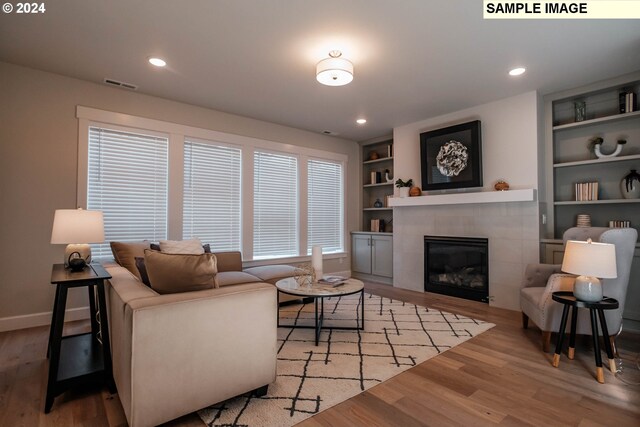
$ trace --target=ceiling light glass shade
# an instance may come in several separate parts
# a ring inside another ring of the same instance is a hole
[[[353,79],[353,64],[349,61],[345,59],[337,57],[331,57],[323,60],[318,63],[316,69],[316,78],[319,83],[330,86],[341,86],[350,83]]]

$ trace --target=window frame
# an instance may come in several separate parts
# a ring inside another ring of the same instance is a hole
[[[324,255],[325,260],[348,257],[347,246],[347,203],[348,199],[346,177],[349,157],[345,154],[234,134],[99,109],[78,105],[75,110],[78,121],[78,154],[76,206],[86,208],[87,200],[89,126],[97,126],[149,134],[158,134],[169,139],[168,158],[168,210],[167,214],[168,240],[182,240],[183,223],[184,143],[186,139],[231,146],[241,149],[241,178],[243,183],[241,199],[241,232],[242,252],[245,266],[277,264],[285,262],[302,262],[310,260],[307,250],[307,200],[308,194],[307,177],[308,159],[338,162],[342,164],[342,221],[343,251]],[[299,247],[298,256],[253,260],[253,170],[254,154],[255,150],[298,156],[298,237]]]

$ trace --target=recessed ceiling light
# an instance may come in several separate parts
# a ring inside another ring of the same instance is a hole
[[[167,62],[160,58],[159,58],[152,57],[148,59],[149,63],[157,67],[165,67]]]
[[[367,121],[367,120],[363,118],[361,118],[356,120],[356,123],[362,125],[368,122]]]
[[[519,68],[515,68],[509,71],[509,75],[514,76],[518,76],[524,74],[526,70],[524,67],[517,67]]]

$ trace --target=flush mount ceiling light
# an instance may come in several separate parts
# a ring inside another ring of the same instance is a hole
[[[363,118],[359,118],[361,119],[357,119],[356,122],[357,124],[362,125],[367,123],[367,120]]]
[[[342,53],[339,51],[336,50],[329,52],[329,57],[319,62],[316,68],[316,78],[319,83],[330,86],[341,86],[350,83],[353,79],[353,64],[349,61],[341,57]]]
[[[166,65],[166,61],[162,60],[164,59],[153,57],[152,57],[148,59],[148,61],[149,63],[157,67],[165,67]]]
[[[524,67],[518,67],[509,71],[509,75],[512,76],[518,76],[524,74],[526,70]]]

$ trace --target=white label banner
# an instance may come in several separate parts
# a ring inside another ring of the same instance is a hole
[[[572,1],[539,1],[527,0],[523,1],[483,0],[483,19],[490,19],[640,19],[640,0],[594,0]]]

